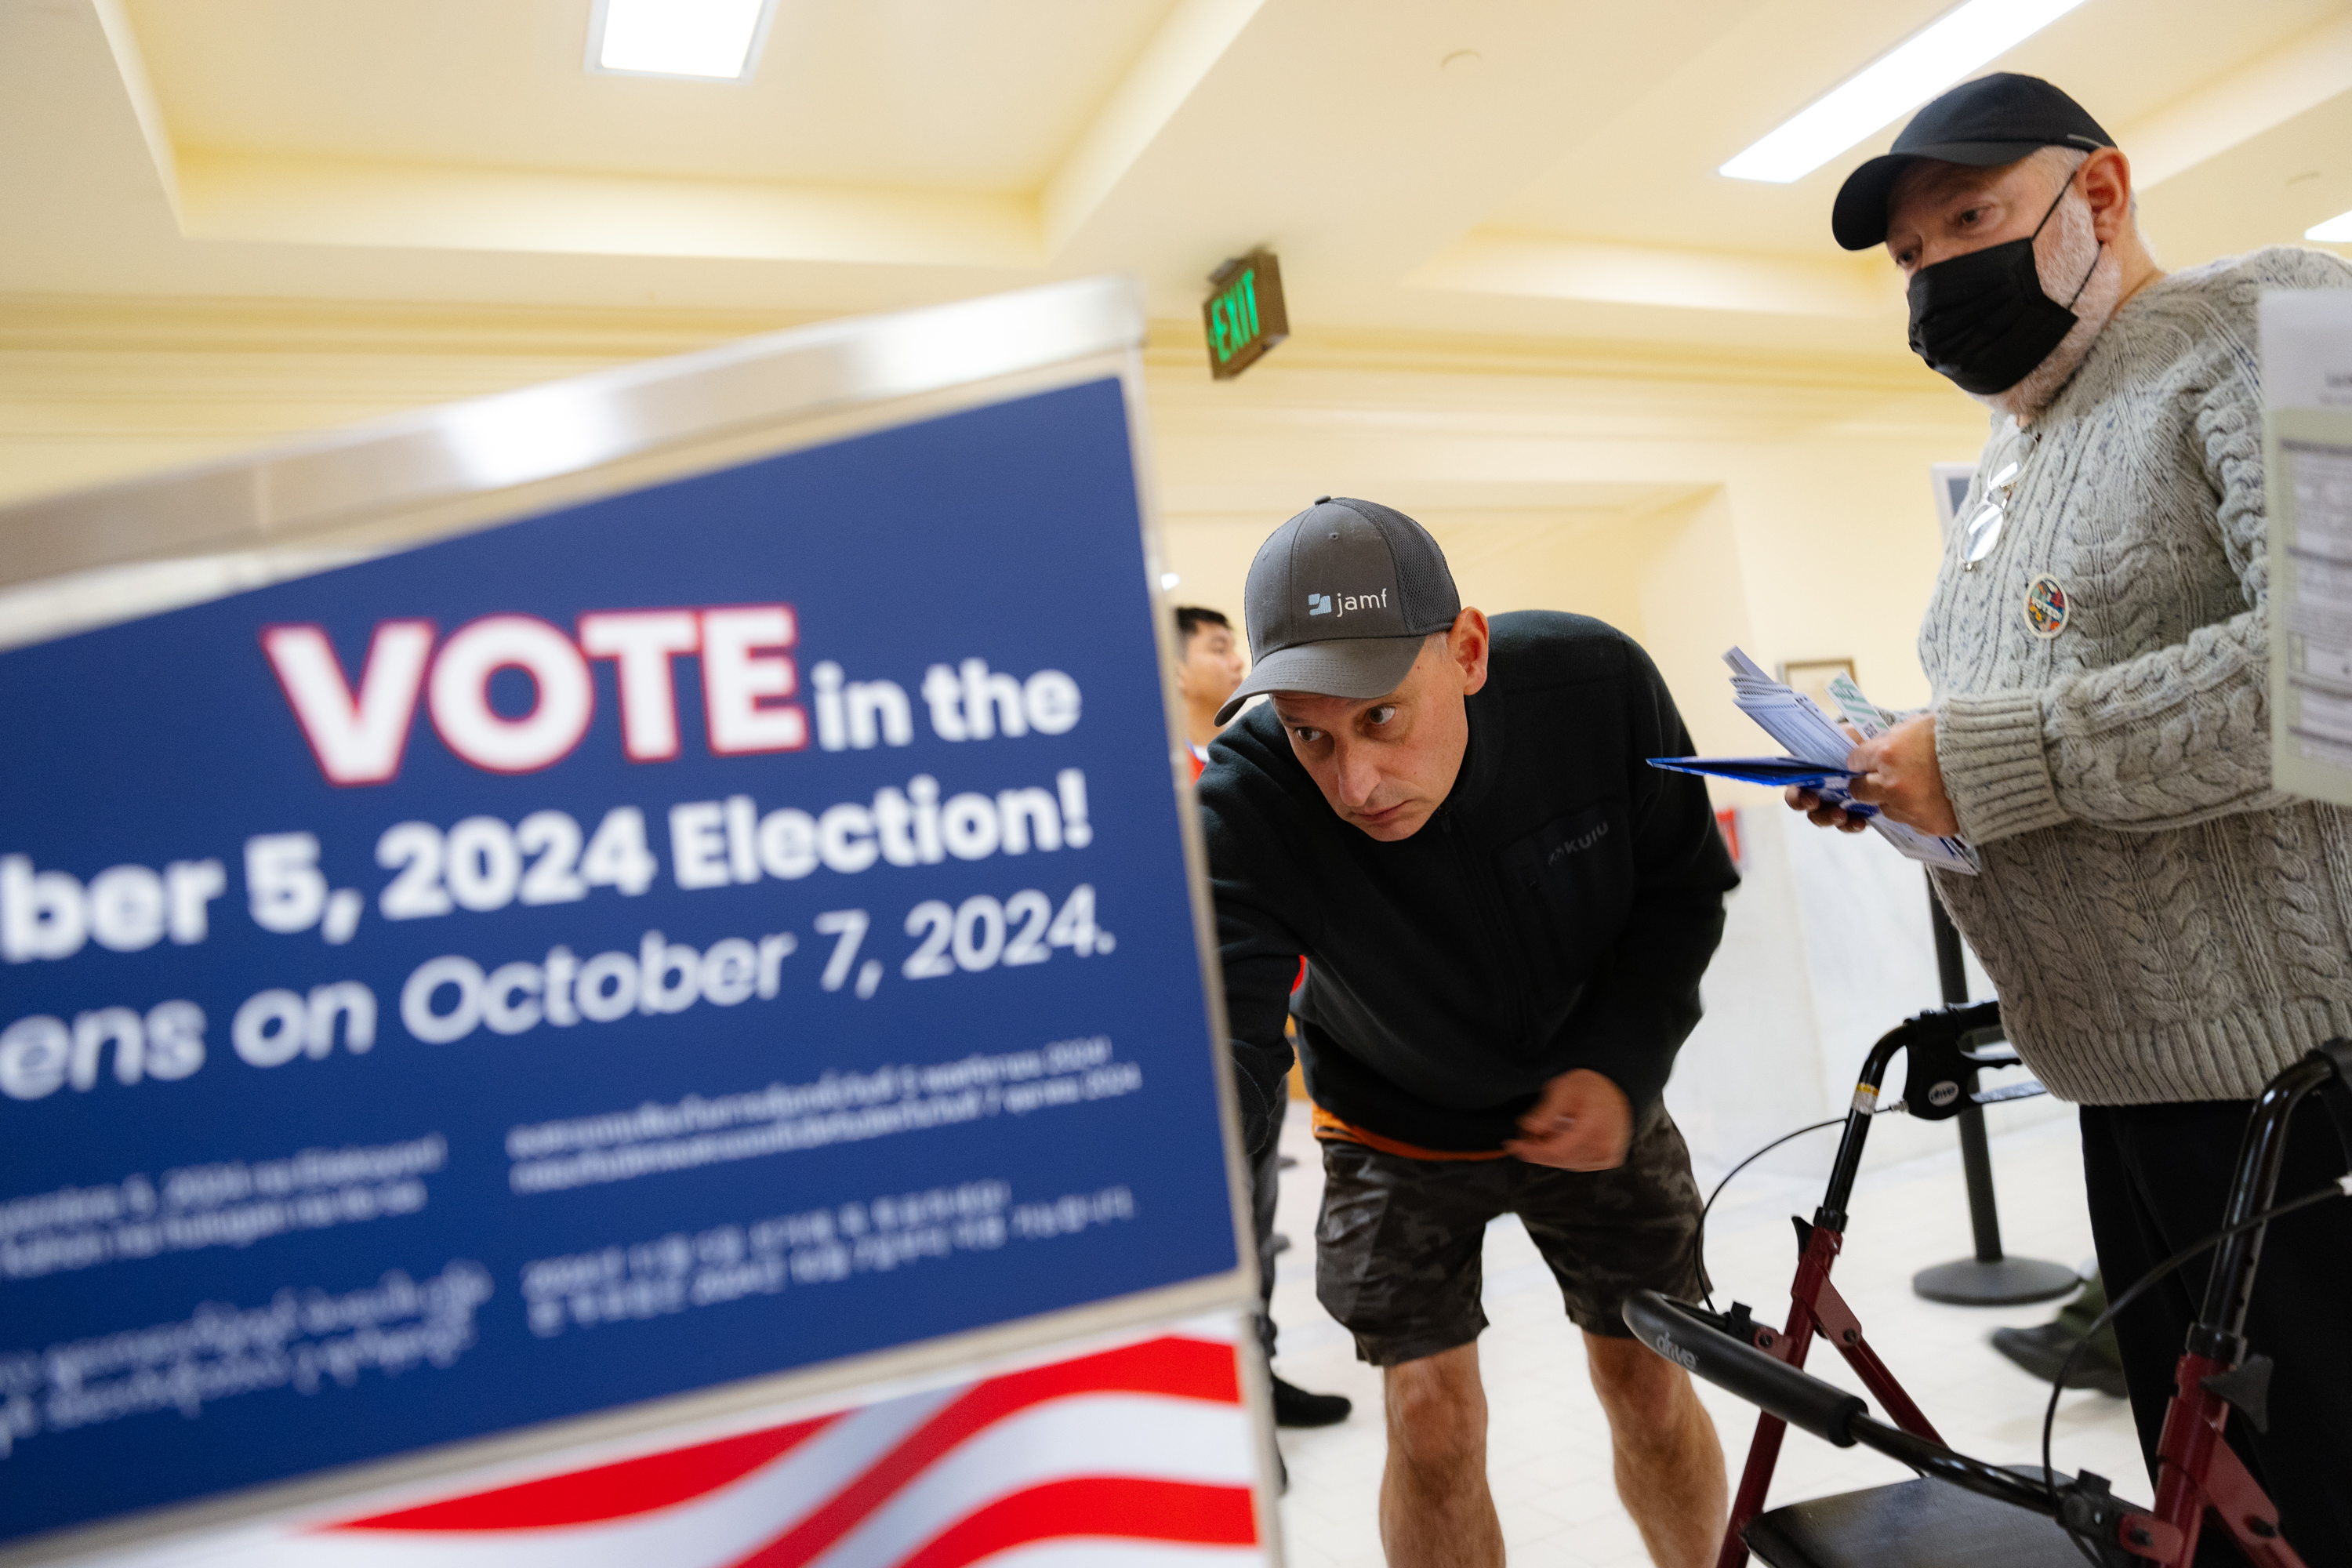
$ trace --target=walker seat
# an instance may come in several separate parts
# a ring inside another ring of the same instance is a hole
[[[2084,1559],[2054,1521],[1927,1479],[1915,1479],[1798,1502],[1771,1510],[1748,1522],[1743,1537],[1756,1558],[1774,1568],[2084,1568]]]

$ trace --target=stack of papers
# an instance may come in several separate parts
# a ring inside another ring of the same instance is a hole
[[[1855,742],[1811,699],[1772,678],[1736,647],[1723,656],[1732,669],[1736,703],[1785,749],[1787,755],[1775,758],[1656,758],[1653,766],[1777,784],[1793,784],[1816,790],[1825,801],[1843,805],[1851,814],[1869,818],[1871,826],[1907,857],[1935,867],[1974,876],[1979,868],[1974,850],[1958,837],[1930,836],[1886,819],[1872,807],[1849,802],[1845,784],[1854,775],[1843,765]],[[1899,717],[1870,702],[1852,680],[1840,675],[1829,688],[1843,720],[1865,740],[1883,734]]]

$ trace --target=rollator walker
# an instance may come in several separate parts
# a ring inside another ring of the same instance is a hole
[[[2105,1478],[1994,1466],[1951,1450],[1866,1342],[1861,1324],[1830,1281],[1868,1128],[1891,1058],[1906,1053],[1906,1108],[1931,1116],[1954,1114],[1964,1097],[1980,1103],[2040,1092],[2037,1084],[1972,1093],[1976,1070],[2015,1064],[2000,1029],[1998,1002],[1920,1014],[1881,1038],[1865,1061],[1822,1203],[1811,1223],[1796,1220],[1801,1251],[1785,1328],[1759,1323],[1737,1301],[1726,1314],[1643,1290],[1625,1303],[1624,1320],[1644,1343],[1697,1376],[1758,1405],[1761,1412],[1717,1568],[1739,1568],[1751,1552],[1774,1568],[2139,1568],[2147,1563],[2189,1568],[2205,1528],[2218,1528],[2256,1568],[2306,1568],[2279,1531],[2276,1510],[2222,1437],[2232,1409],[2263,1427],[2271,1361],[2251,1351],[2242,1332],[2294,1109],[2322,1090],[2339,1140],[2352,1162],[2352,1039],[2331,1039],[2268,1083],[2250,1116],[2198,1321],[2189,1332],[2160,1441],[2157,1502],[2143,1508],[2113,1495]],[[1920,1479],[1764,1510],[1764,1502],[1787,1426],[1840,1447],[1864,1446],[1906,1464]],[[1863,1399],[1801,1371],[1816,1334],[1836,1346],[1893,1423],[1872,1418]]]

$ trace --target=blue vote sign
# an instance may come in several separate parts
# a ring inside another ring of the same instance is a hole
[[[1211,1026],[1173,776],[1122,383],[1068,385],[568,507],[321,574],[0,655],[0,1542],[1211,1279],[1238,1268]]]

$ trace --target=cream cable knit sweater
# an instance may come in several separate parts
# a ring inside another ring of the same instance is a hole
[[[1975,570],[1962,569],[1957,528],[1921,631],[1920,654],[1936,692],[1938,758],[1962,830],[1982,854],[1981,877],[1937,876],[1945,902],[1998,986],[2012,1039],[2053,1093],[2083,1103],[2115,1104],[2245,1098],[2325,1037],[2352,1033],[2352,814],[2272,789],[2267,706],[2266,544],[2256,305],[2263,289],[2352,288],[2352,266],[2326,253],[2274,247],[2158,279],[2126,302],[2028,440],[1999,416],[1964,520],[1990,471],[2023,453],[2002,538]],[[2068,601],[2063,630],[2043,638],[2027,625],[2025,595],[2046,574]]]

